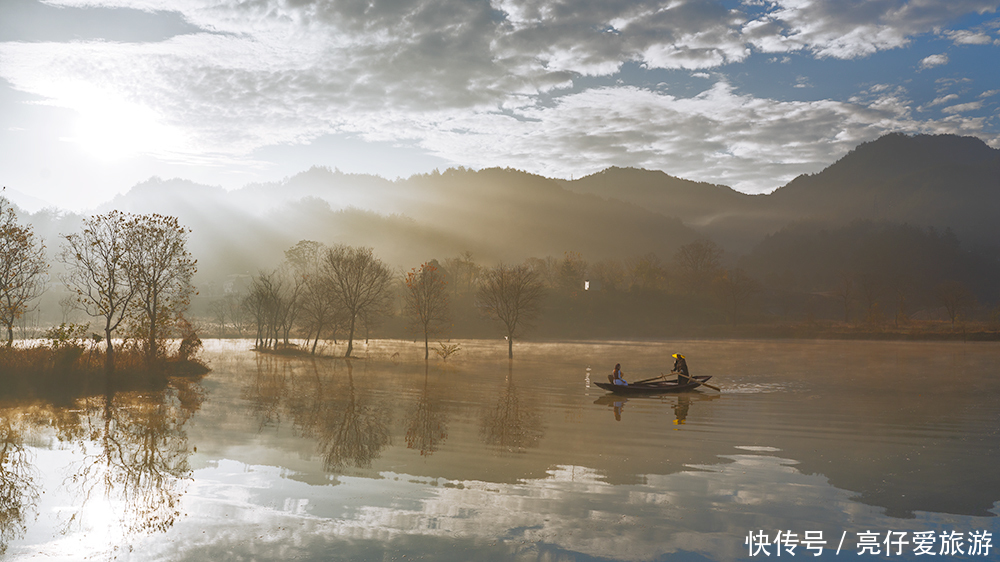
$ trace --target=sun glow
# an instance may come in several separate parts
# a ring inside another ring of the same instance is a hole
[[[176,129],[163,124],[160,116],[152,109],[115,93],[94,88],[86,88],[74,92],[74,107],[79,114],[74,140],[88,153],[102,160],[111,161],[127,158],[141,154],[160,154],[169,152],[177,146],[180,135]]]

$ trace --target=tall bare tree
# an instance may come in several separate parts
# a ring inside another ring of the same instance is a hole
[[[323,262],[324,274],[329,278],[329,287],[347,314],[348,332],[348,343],[345,357],[351,357],[357,321],[362,317],[370,319],[382,314],[387,309],[390,295],[389,288],[392,275],[389,269],[382,261],[375,257],[371,248],[337,245],[328,251]]]
[[[11,347],[13,340],[13,329],[15,322],[29,310],[29,303],[45,291],[47,264],[44,257],[44,245],[37,240],[30,225],[20,225],[11,203],[4,197],[0,196],[0,320],[7,329],[7,346]]]
[[[682,282],[686,290],[691,293],[698,293],[711,286],[711,282],[721,273],[721,260],[724,250],[711,240],[704,239],[695,241],[680,247],[674,257],[674,262],[681,277]]]
[[[193,289],[190,281],[196,270],[196,262],[187,250],[187,236],[190,231],[182,226],[176,217],[151,214],[132,216],[126,225],[129,237],[128,252],[128,274],[132,277],[136,295],[134,305],[138,313],[139,332],[144,340],[144,348],[148,362],[152,363],[163,351],[163,341],[171,326],[188,307]]]
[[[75,295],[76,304],[88,314],[103,319],[106,345],[106,368],[109,372],[114,370],[115,362],[113,335],[127,316],[131,304],[136,294],[136,285],[128,270],[130,237],[128,231],[129,215],[116,211],[103,215],[96,215],[83,220],[83,232],[63,235],[63,245],[58,259],[66,265],[67,271],[62,280]]]
[[[328,248],[320,242],[302,240],[285,252],[286,260],[294,275],[300,282],[299,303],[297,316],[301,325],[306,329],[306,344],[313,337],[311,352],[315,354],[319,339],[330,331],[334,331],[344,323],[343,308],[337,300],[337,293],[331,289],[329,279],[324,275],[323,264]]]
[[[976,304],[976,297],[963,283],[953,280],[945,280],[937,285],[934,289],[935,298],[944,306],[953,326],[964,311],[973,308]]]
[[[512,346],[514,338],[520,334],[539,313],[544,290],[537,273],[526,265],[510,265],[502,263],[485,271],[477,295],[479,305],[486,314],[502,325],[506,332],[509,359],[513,357]]]
[[[449,318],[449,302],[446,290],[447,286],[446,282],[438,267],[430,263],[424,263],[418,268],[413,268],[404,278],[405,287],[404,296],[407,311],[423,332],[425,347],[425,360],[429,359],[429,334],[439,331]]]

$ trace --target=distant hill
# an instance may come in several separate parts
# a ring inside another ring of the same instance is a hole
[[[465,170],[455,169],[393,181],[371,176],[345,174],[322,168],[315,168],[279,183],[253,185],[230,192],[185,181],[150,179],[99,209],[176,215],[191,230],[191,251],[199,260],[199,278],[217,280],[231,273],[254,273],[259,268],[275,267],[283,257],[283,251],[302,239],[373,247],[378,255],[394,266],[408,268],[434,258],[442,260],[470,250],[481,263],[494,263],[500,260],[520,262],[529,257],[561,256],[568,251],[580,252],[588,259],[653,253],[668,259],[679,246],[698,238],[698,234],[675,219],[631,204],[568,191],[553,180],[510,169]]]
[[[617,167],[573,181],[555,180],[511,169],[468,170],[460,168],[393,181],[370,175],[348,174],[316,167],[280,182],[249,185],[234,192],[177,179],[149,179],[100,208],[142,213],[153,212],[175,215],[192,230],[191,250],[199,260],[200,278],[217,280],[232,273],[250,273],[279,264],[283,251],[302,239],[370,246],[391,265],[408,269],[432,258],[445,259],[470,250],[479,262],[521,261],[528,257],[562,256],[567,251],[580,252],[588,261],[653,253],[668,262],[679,246],[705,235],[722,244],[732,256],[749,253],[764,237],[802,220],[837,227],[859,219],[952,229],[963,243],[996,243],[1000,234],[1000,151],[972,137],[891,134],[860,146],[818,174],[801,176],[769,195],[745,195],[725,186],[688,181],[661,172]],[[33,219],[53,255],[60,245],[55,232],[77,223],[75,218],[36,212]]]
[[[1000,229],[1000,151],[973,137],[891,134],[863,144],[818,174],[801,176],[767,196],[770,205],[779,212],[795,219],[809,218],[843,224],[858,218],[952,229],[965,242],[997,240]]]
[[[904,223],[942,229],[951,227],[962,240],[974,243],[997,242],[1000,232],[1000,150],[991,148],[978,138],[949,135],[918,135],[888,134],[874,141],[862,144],[833,164],[817,174],[800,176],[769,195],[746,196],[727,187],[685,180],[654,171],[614,168],[573,181],[560,182],[568,189],[607,198],[616,198],[680,220],[732,250],[745,253],[765,237],[791,223],[807,220],[841,226],[858,219]]]

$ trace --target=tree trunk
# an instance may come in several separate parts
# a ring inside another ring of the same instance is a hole
[[[508,336],[508,355],[509,359],[513,359],[512,346],[513,342],[513,338],[512,336]]]
[[[13,322],[7,324],[7,330],[8,336],[7,343],[7,347],[12,347],[13,337]]]
[[[350,357],[353,349],[353,337],[355,332],[355,328],[356,316],[352,316],[349,329],[347,351],[346,349],[345,357]]]
[[[115,365],[114,349],[112,339],[112,332],[109,326],[105,328],[106,345],[106,355],[105,368],[108,373],[112,373],[114,371]]]
[[[426,327],[425,328],[424,332],[425,350],[425,361],[429,359],[429,348],[428,335]]]

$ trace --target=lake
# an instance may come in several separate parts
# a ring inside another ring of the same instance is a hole
[[[447,360],[422,361],[422,345],[398,341],[359,343],[354,361],[255,354],[244,340],[207,341],[203,356],[214,370],[199,382],[179,380],[163,391],[122,392],[56,405],[35,401],[3,405],[0,482],[0,537],[8,560],[481,560],[510,561],[836,559],[999,560],[993,541],[1000,511],[1000,344],[946,342],[733,341],[517,343],[509,363],[504,341],[467,341]],[[675,396],[617,398],[596,387],[619,361],[628,380],[653,377],[670,370],[675,351],[686,355],[692,374],[712,375],[721,392],[704,388]]]

